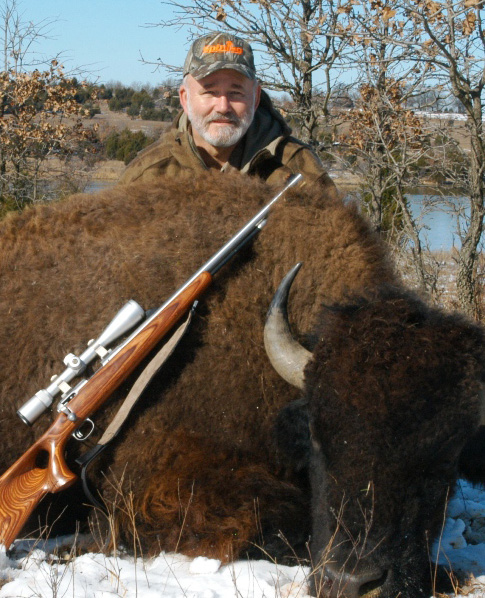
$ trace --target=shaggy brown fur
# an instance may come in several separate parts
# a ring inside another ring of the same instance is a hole
[[[323,310],[319,343],[307,371],[307,397],[314,440],[321,446],[313,457],[312,476],[320,475],[322,461],[326,472],[325,506],[314,504],[314,556],[333,539],[332,561],[347,571],[377,570],[385,580],[385,596],[417,596],[430,594],[429,571],[425,570],[430,541],[439,532],[447,499],[457,478],[458,456],[468,437],[477,426],[477,414],[480,408],[479,393],[485,362],[483,330],[458,316],[447,315],[426,306],[414,296],[397,289],[384,286],[373,290],[365,299],[348,306]],[[328,518],[327,509],[342,507],[338,526]],[[357,546],[349,547],[349,538],[361,538]]]
[[[252,247],[217,275],[215,283],[202,301],[190,331],[142,401],[126,428],[92,473],[108,501],[116,499],[115,485],[102,479],[125,480],[125,491],[131,489],[137,516],[137,530],[144,548],[153,552],[160,548],[229,559],[248,547],[249,541],[268,542],[280,528],[293,541],[304,541],[309,526],[307,489],[274,445],[272,429],[277,411],[298,396],[270,367],[261,343],[264,317],[272,295],[281,278],[297,260],[305,262],[290,300],[295,329],[304,334],[316,327],[321,304],[350,303],[384,285],[398,284],[384,247],[353,206],[325,199],[317,192],[299,190],[275,208],[266,227]],[[3,440],[2,468],[11,463],[46,424],[45,419],[30,432],[16,419],[14,410],[64,368],[60,361],[67,352],[82,352],[88,339],[96,337],[125,300],[133,298],[146,308],[157,307],[230,237],[272,196],[272,189],[241,176],[207,175],[189,184],[167,180],[162,188],[120,187],[94,195],[78,195],[65,202],[30,210],[0,222],[0,386],[1,432]],[[396,385],[394,366],[381,365],[366,375],[377,384],[396,389],[404,404],[414,399],[401,375]],[[476,368],[467,362],[458,394],[476,395]],[[118,528],[126,540],[130,533],[130,517],[121,508],[117,514]],[[335,377],[347,377],[352,366],[341,367],[335,359]],[[450,351],[449,363],[453,363],[457,352],[447,343],[443,351]],[[101,425],[112,410],[111,406],[95,419]],[[475,398],[472,399],[470,422],[477,419]],[[352,385],[355,393],[360,392],[358,371]],[[401,361],[393,353],[389,347],[390,363]],[[412,376],[427,376],[418,367]],[[427,344],[430,357],[437,347]],[[338,334],[331,338],[337,348]],[[411,347],[405,356],[413,359]]]

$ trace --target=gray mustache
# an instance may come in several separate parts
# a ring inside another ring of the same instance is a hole
[[[208,120],[207,121],[208,123],[212,122],[216,120],[223,120],[231,124],[238,125],[239,125],[240,121],[240,119],[233,115],[229,115],[220,113],[216,113],[216,114],[210,116]]]

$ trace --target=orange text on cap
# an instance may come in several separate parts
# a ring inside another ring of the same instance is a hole
[[[202,52],[203,54],[208,53],[215,53],[226,52],[238,54],[243,54],[243,48],[238,47],[234,45],[232,41],[228,40],[225,44],[220,44],[208,45],[204,47]]]

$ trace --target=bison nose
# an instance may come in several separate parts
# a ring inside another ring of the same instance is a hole
[[[384,585],[388,577],[387,572],[378,568],[374,568],[360,571],[347,572],[341,568],[337,569],[332,563],[326,564],[322,581],[321,595],[331,598],[364,598],[367,596],[379,596],[379,591]]]

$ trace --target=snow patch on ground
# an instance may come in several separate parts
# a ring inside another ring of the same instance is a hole
[[[266,561],[239,561],[226,565],[221,565],[220,561],[199,557],[194,559],[178,554],[163,553],[153,559],[134,559],[127,556],[113,557],[90,553],[78,557],[66,564],[49,558],[47,545],[45,551],[38,548],[25,555],[26,542],[22,546],[16,547],[14,557],[8,562],[3,561],[0,577],[11,580],[0,589],[0,598],[45,598],[57,596],[68,596],[74,598],[111,598],[118,597],[129,598],[139,596],[146,598],[224,598],[237,596],[250,598],[304,598],[308,596],[306,581],[307,571],[300,567],[279,566]]]

